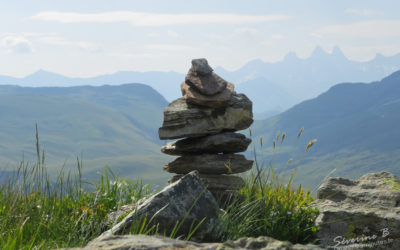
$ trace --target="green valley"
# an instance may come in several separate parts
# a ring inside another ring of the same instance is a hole
[[[88,86],[57,88],[53,87],[31,88],[12,86],[0,86],[0,93],[0,160],[4,170],[14,169],[22,159],[30,162],[35,161],[35,124],[38,124],[40,145],[45,152],[46,162],[51,172],[57,173],[61,168],[76,168],[76,157],[83,160],[85,174],[90,177],[107,165],[117,174],[135,179],[141,178],[161,184],[166,180],[161,169],[162,164],[168,161],[168,157],[160,154],[160,143],[157,133],[157,129],[162,122],[162,111],[167,104],[166,100],[152,88],[142,84],[124,84],[126,85],[93,87]]]

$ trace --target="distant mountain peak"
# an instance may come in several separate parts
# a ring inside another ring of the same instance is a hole
[[[284,61],[295,61],[299,59],[297,55],[294,51],[290,51],[290,52],[286,54],[283,60]]]
[[[244,68],[251,69],[253,71],[262,69],[265,65],[265,62],[260,59],[255,59],[250,61],[244,66],[242,67]]]
[[[314,48],[314,49],[310,57],[310,58],[314,58],[323,57],[329,56],[329,54],[318,45]]]
[[[264,63],[265,62],[260,59],[255,59],[250,61],[246,64],[249,65],[253,66],[256,65],[263,65]]]
[[[393,73],[386,77],[381,80],[382,81],[395,81],[397,82],[395,83],[400,82],[400,70],[394,72]]]
[[[377,60],[381,59],[385,59],[386,58],[383,54],[379,53],[376,53],[376,54],[373,60],[379,59]]]
[[[21,79],[23,81],[25,86],[29,85],[34,86],[34,87],[47,85],[48,86],[66,86],[70,84],[71,80],[71,78],[69,78],[60,74],[54,73],[41,69]]]
[[[339,46],[334,46],[332,52],[332,56],[339,57],[341,57],[346,58]]]
[[[26,79],[28,77],[40,75],[59,75],[59,74],[51,72],[41,69],[40,69],[35,72],[27,76],[26,75]]]

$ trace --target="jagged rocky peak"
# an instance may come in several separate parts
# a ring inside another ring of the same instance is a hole
[[[314,49],[311,55],[311,57],[320,57],[329,56],[329,55],[321,46],[317,45]]]
[[[299,60],[299,58],[296,53],[297,52],[291,51],[290,52],[286,54],[283,60],[284,61],[295,61]]]
[[[332,50],[332,53],[331,54],[338,57],[345,57],[342,51],[339,46],[334,46]]]

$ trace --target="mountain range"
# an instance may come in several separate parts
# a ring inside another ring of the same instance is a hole
[[[282,60],[274,63],[265,62],[259,59],[251,61],[235,71],[228,71],[221,67],[216,67],[215,72],[227,80],[234,83],[237,91],[247,94],[253,101],[256,118],[263,119],[279,113],[304,100],[315,97],[327,90],[334,85],[341,82],[369,82],[378,80],[400,69],[400,54],[386,57],[378,53],[373,60],[365,62],[358,62],[347,59],[339,47],[334,47],[331,53],[327,53],[322,48],[317,46],[308,58],[301,59],[293,52],[288,53]],[[86,78],[72,78],[42,70],[23,78],[17,78],[6,76],[0,76],[0,84],[27,86],[35,87],[44,86],[68,86],[89,85],[98,86],[106,84],[115,85],[136,82],[148,85],[155,89],[169,101],[173,100],[181,96],[180,89],[180,84],[184,79],[184,75],[176,72],[137,72],[123,71],[112,74]],[[188,62],[188,70],[191,64]]]
[[[30,87],[50,87],[48,86],[56,87],[77,86],[88,85],[92,86],[113,85],[118,85],[135,82],[149,85],[160,93],[168,100],[172,100],[178,98],[180,94],[179,89],[180,84],[184,78],[183,75],[172,71],[170,72],[164,72],[152,71],[146,72],[120,71],[115,73],[86,78],[73,78],[50,72],[44,70],[40,70],[23,78],[18,78],[6,76],[0,76],[0,84],[5,85],[16,85]]]
[[[400,123],[400,70],[378,81],[362,80],[373,78],[394,70],[399,66],[399,55],[388,57],[378,56],[370,62],[358,63],[347,60],[337,47],[330,55],[317,48],[309,59],[299,59],[293,54],[287,56],[283,61],[274,64],[257,61],[251,62],[233,73],[217,67],[215,71],[226,79],[239,82],[236,86],[237,91],[247,94],[253,102],[258,118],[270,118],[256,120],[252,127],[253,142],[248,151],[249,156],[254,149],[259,159],[276,168],[279,173],[296,169],[295,181],[313,189],[329,174],[355,178],[365,173],[386,170],[400,175],[400,133],[396,125]],[[85,174],[93,177],[105,164],[121,175],[135,179],[139,178],[159,184],[164,184],[168,175],[161,171],[161,166],[173,158],[160,153],[161,142],[158,138],[157,129],[162,123],[162,111],[169,103],[155,88],[137,83],[119,85],[120,81],[128,82],[131,77],[145,81],[153,81],[152,86],[162,86],[173,98],[172,90],[179,92],[179,84],[185,76],[172,72],[121,72],[111,75],[85,79],[79,78],[69,78],[56,74],[41,71],[24,78],[0,77],[0,82],[13,85],[0,85],[0,163],[4,172],[14,169],[22,159],[32,162],[35,158],[35,124],[38,124],[40,143],[46,152],[46,161],[54,173],[61,168],[75,168],[77,156],[83,158]],[[298,82],[298,86],[286,87],[273,77],[290,78],[290,68]],[[303,80],[306,95],[309,91],[318,96],[304,100],[294,91]],[[75,84],[99,85],[103,86],[37,87],[45,85],[71,85]],[[304,154],[307,143],[316,138],[317,143]],[[285,133],[284,144],[276,135],[278,130]],[[334,79],[349,77],[340,84],[333,84]],[[301,127],[305,129],[299,139],[297,136]],[[322,79],[330,78],[329,83],[322,84]],[[277,147],[271,150],[273,138]],[[30,85],[35,87],[24,87],[15,85]],[[261,137],[264,145],[258,145]],[[287,67],[287,76],[282,70]],[[322,91],[319,95],[314,87]],[[290,60],[294,66],[288,67]],[[286,166],[290,158],[294,159]],[[106,82],[112,85],[101,85]],[[323,91],[323,84],[327,90]]]
[[[265,145],[271,145],[275,139],[276,149],[266,146],[261,149],[257,144],[258,140],[254,140],[254,145],[263,156],[259,155],[259,159],[264,158],[264,162],[274,166],[281,172],[298,168],[294,179],[308,188],[315,188],[327,175],[356,178],[368,172],[389,171],[400,176],[400,131],[398,127],[400,123],[400,70],[379,81],[370,83],[347,83],[337,84],[317,97],[300,103],[280,114],[265,120],[255,122],[252,128],[255,138],[262,137]],[[317,139],[316,143],[304,154],[309,141]],[[304,130],[299,139],[297,136],[302,126]],[[294,159],[286,168],[286,163],[290,158]],[[285,132],[285,138],[283,144],[281,134]],[[276,138],[277,131],[281,131],[280,135]]]
[[[142,178],[162,186],[169,176],[160,169],[166,163],[174,158],[161,154],[160,147],[163,142],[159,141],[156,130],[162,123],[162,111],[168,103],[159,93],[150,87],[142,84],[125,84],[119,86],[39,87],[0,86],[0,161],[4,172],[14,168],[22,158],[32,162],[35,158],[35,124],[38,124],[40,143],[45,151],[47,163],[55,174],[62,166],[67,169],[76,167],[76,156],[82,158],[84,163],[84,175],[92,177],[106,165],[110,166],[116,174],[134,179]],[[387,171],[400,175],[400,134],[397,124],[400,124],[400,70],[379,81],[368,83],[342,83],[334,86],[317,97],[301,102],[286,111],[267,119],[255,121],[251,128],[253,141],[246,153],[252,160],[254,150],[261,165],[272,166],[280,173],[286,173],[296,169],[295,181],[308,188],[314,189],[328,175],[356,178],[368,172]],[[318,139],[316,143],[304,153],[308,143],[314,139]],[[304,128],[302,135],[298,137],[300,128]],[[280,142],[285,133],[284,143]],[[274,139],[276,148],[271,146]]]
[[[242,92],[247,94],[256,103],[261,103],[275,94],[277,86],[280,88],[277,95],[283,92],[289,93],[287,96],[280,96],[281,101],[272,101],[262,106],[255,105],[254,111],[258,113],[273,110],[277,107],[281,107],[281,111],[286,110],[301,101],[313,98],[326,91],[335,84],[342,82],[369,82],[379,80],[395,71],[400,69],[400,53],[393,56],[386,57],[378,53],[374,59],[366,62],[358,62],[347,59],[339,47],[334,47],[331,53],[328,53],[321,48],[317,46],[309,57],[304,59],[300,58],[293,52],[288,53],[283,60],[275,63],[264,62],[258,59],[249,62],[238,70],[231,72],[225,70],[219,67],[214,70],[226,79],[235,82]],[[258,89],[254,91],[253,86],[255,79],[258,83]],[[252,91],[257,93],[249,93]]]

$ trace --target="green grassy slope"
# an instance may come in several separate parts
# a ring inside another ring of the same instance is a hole
[[[368,84],[359,83],[355,84],[346,83],[337,85],[316,98],[301,103],[281,114],[267,120],[256,122],[253,126],[253,134],[263,137],[264,141],[272,142],[277,129],[287,133],[287,141],[283,144],[281,149],[275,151],[265,150],[264,154],[267,162],[273,159],[277,165],[284,165],[289,158],[293,156],[294,160],[288,169],[296,168],[296,159],[300,159],[303,151],[309,140],[316,138],[318,142],[308,153],[298,168],[296,181],[311,188],[316,186],[327,175],[336,168],[334,175],[355,178],[367,172],[388,170],[400,176],[400,131],[397,126],[400,122],[400,70],[381,81]],[[300,127],[304,127],[304,133],[297,142],[297,135]]]
[[[148,180],[164,181],[166,175],[162,173],[161,166],[169,159],[160,153],[160,142],[157,135],[157,128],[162,124],[162,110],[167,104],[164,98],[148,86],[137,84],[129,84],[118,86],[55,88],[24,88],[12,86],[0,86],[0,161],[6,170],[14,168],[21,159],[23,153],[26,160],[35,159],[35,124],[38,123],[40,143],[46,152],[47,164],[55,173],[65,162],[66,168],[76,166],[76,156],[82,157],[85,171],[89,176],[101,169],[106,164],[110,166],[114,172],[135,178],[143,177]]]

